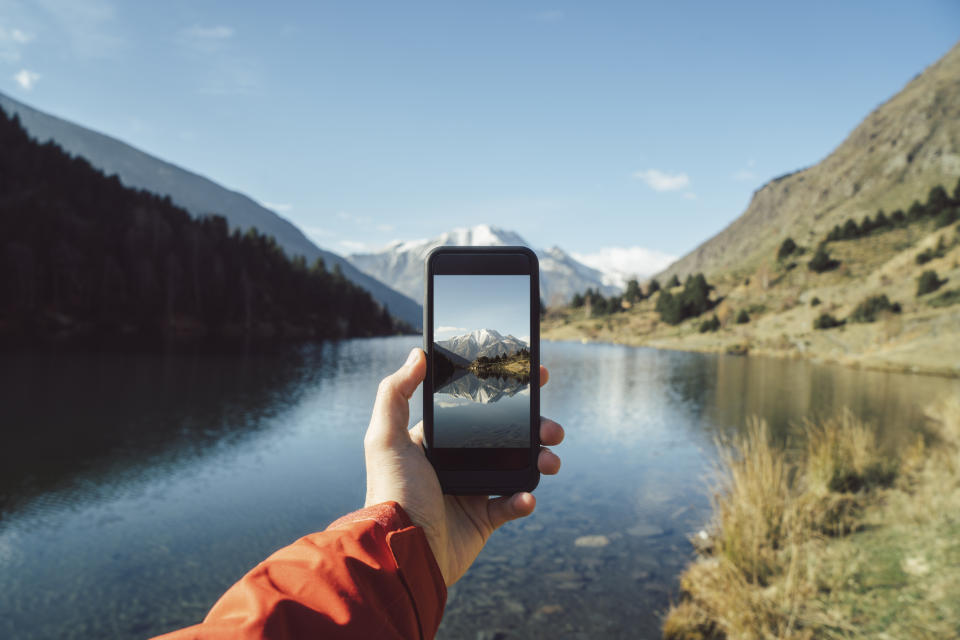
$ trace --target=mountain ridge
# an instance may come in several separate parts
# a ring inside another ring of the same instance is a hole
[[[491,329],[480,329],[454,337],[434,343],[471,363],[481,357],[491,358],[503,355],[510,356],[525,348],[529,349],[528,343],[512,335],[504,336],[495,330]]]
[[[233,228],[247,229],[253,227],[262,233],[273,236],[289,256],[303,255],[310,264],[321,257],[329,270],[338,264],[345,277],[366,290],[381,304],[389,308],[391,313],[417,329],[423,324],[420,304],[356,268],[344,257],[316,246],[294,224],[241,193],[222,186],[210,179],[154,156],[114,137],[46,113],[0,93],[0,107],[10,114],[15,114],[29,134],[41,143],[51,139],[72,155],[81,156],[107,175],[116,174],[125,186],[146,190],[162,196],[168,195],[175,204],[184,208],[194,217],[215,214],[224,216]]]
[[[816,164],[774,178],[756,190],[746,210],[723,229],[656,275],[659,280],[701,272],[711,276],[723,274],[738,277],[749,271],[768,253],[788,236],[802,244],[814,242],[833,226],[850,217],[858,219],[882,209],[889,213],[897,208],[906,209],[917,195],[939,184],[953,184],[960,175],[960,46],[958,42],[940,59],[909,81],[902,90],[871,111],[836,148]]]
[[[525,246],[534,250],[540,262],[540,280],[541,296],[548,305],[566,302],[575,294],[590,288],[598,289],[607,296],[619,293],[620,289],[605,283],[605,273],[583,264],[557,246],[545,250],[532,247],[525,239],[515,232],[486,224],[463,227],[445,232],[434,238],[409,241],[394,241],[378,252],[348,255],[348,259],[359,269],[414,299],[423,299],[423,273],[425,257],[436,246]]]

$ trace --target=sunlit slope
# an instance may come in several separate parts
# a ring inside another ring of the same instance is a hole
[[[942,58],[908,83],[904,89],[876,109],[828,156],[816,165],[773,180],[756,191],[746,211],[722,231],[673,264],[657,277],[662,281],[676,273],[682,278],[691,273],[703,272],[713,279],[725,276],[738,277],[751,271],[788,236],[805,245],[813,245],[835,225],[850,217],[859,219],[878,210],[907,209],[913,200],[924,195],[936,184],[954,185],[960,175],[960,47],[958,43]]]

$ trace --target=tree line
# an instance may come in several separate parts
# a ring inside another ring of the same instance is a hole
[[[52,141],[41,144],[28,136],[16,115],[10,117],[0,108],[0,219],[4,228],[0,243],[0,343],[19,345],[46,341],[91,342],[101,346],[120,345],[163,347],[184,342],[229,344],[279,340],[311,340],[393,334],[405,329],[364,290],[347,280],[336,265],[331,272],[320,259],[309,266],[303,257],[289,259],[273,238],[253,230],[231,232],[226,219],[217,215],[195,218],[168,198],[123,186],[116,175],[106,176],[83,158],[71,156]]]

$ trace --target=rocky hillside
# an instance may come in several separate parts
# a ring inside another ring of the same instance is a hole
[[[888,212],[898,208],[906,210],[915,199],[923,199],[931,187],[940,184],[952,187],[960,174],[960,47],[958,43],[941,59],[912,80],[903,90],[871,113],[829,156],[814,166],[774,179],[756,191],[746,211],[726,228],[656,276],[662,282],[675,274],[682,278],[691,273],[704,272],[709,277],[727,275],[739,277],[749,272],[788,236],[803,244],[812,244],[834,226],[851,217],[858,219],[882,209]]]

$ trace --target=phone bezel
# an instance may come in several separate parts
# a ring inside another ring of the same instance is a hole
[[[531,491],[539,484],[540,475],[536,465],[539,452],[540,388],[539,264],[535,253],[525,246],[443,247],[431,250],[425,261],[424,347],[427,356],[427,371],[423,387],[423,423],[427,457],[433,465],[444,493],[461,494],[505,495],[521,491]],[[433,275],[528,275],[530,279],[530,341],[531,363],[530,390],[530,446],[526,453],[524,467],[504,468],[502,464],[490,464],[487,460],[497,460],[499,452],[513,452],[503,454],[498,462],[505,462],[508,456],[516,457],[518,449],[437,449],[433,447],[433,373],[432,369],[433,345]],[[443,458],[456,457],[460,462],[454,467],[443,464]]]

